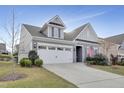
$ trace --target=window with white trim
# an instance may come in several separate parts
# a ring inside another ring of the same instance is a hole
[[[62,29],[58,28],[58,36],[60,39],[61,35],[61,30]]]
[[[46,49],[46,46],[38,46],[39,49]]]
[[[52,27],[52,37],[54,37],[54,27]]]
[[[37,48],[37,43],[35,42],[34,41],[33,46],[34,49]]]
[[[65,51],[71,51],[71,48],[65,48]]]
[[[53,47],[50,47],[49,45],[48,49],[51,50],[55,50],[57,48]]]
[[[63,48],[59,47],[58,46],[57,50],[62,51],[63,51]]]

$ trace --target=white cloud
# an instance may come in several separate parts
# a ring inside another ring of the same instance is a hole
[[[82,17],[82,19],[89,19],[99,16],[103,15],[107,12],[104,11],[102,12],[101,12],[93,14],[86,16]]]
[[[88,20],[96,17],[101,16],[107,13],[107,11],[104,11],[100,12],[88,15],[82,15],[75,17],[77,18],[72,18],[71,20],[67,20],[66,23],[76,22],[79,21],[84,20]]]

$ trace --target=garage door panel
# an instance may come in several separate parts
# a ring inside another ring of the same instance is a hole
[[[39,51],[38,49],[38,54],[41,59],[43,59],[44,63],[47,64],[60,63],[72,63],[73,61],[73,55],[72,51],[66,51],[62,50],[64,51],[56,50],[44,50],[40,49]]]

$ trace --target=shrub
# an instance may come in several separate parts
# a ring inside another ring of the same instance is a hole
[[[124,58],[121,58],[121,62],[124,62]]]
[[[86,57],[86,60],[87,64],[96,65],[108,65],[108,61],[107,57],[101,54],[97,54],[93,57]]]
[[[43,65],[43,60],[42,60],[38,58],[38,59],[35,60],[35,65],[39,67]]]
[[[28,57],[31,61],[34,66],[35,59],[36,60],[38,57],[37,52],[35,50],[31,50],[28,55]]]
[[[25,61],[25,66],[27,67],[31,67],[32,65],[32,64],[31,60],[27,59]]]
[[[23,67],[31,67],[32,63],[28,58],[22,58],[20,61],[20,65]]]
[[[13,56],[18,56],[18,52],[14,52],[16,53],[13,53]]]
[[[86,57],[86,59],[85,60],[88,65],[92,65],[95,64],[94,59],[93,57],[88,57],[90,56]]]
[[[117,66],[118,65],[124,66],[124,61],[121,61],[117,62]]]
[[[96,65],[108,65],[108,58],[104,55],[100,54],[96,54],[94,57],[94,62],[95,60]]]
[[[0,54],[0,60],[3,61],[8,61],[12,58],[11,55],[4,54]]]
[[[97,64],[100,65],[108,65],[108,62],[104,60],[105,61],[101,61]]]
[[[20,60],[20,64],[23,68],[25,65],[25,59],[27,58],[23,58]]]
[[[121,61],[121,65],[124,66],[124,61]]]
[[[88,66],[89,65],[93,65],[94,63],[94,61],[87,61]]]
[[[0,58],[10,58],[11,60],[11,55],[1,54],[0,53]]]
[[[88,57],[90,56],[86,57],[86,61],[93,61],[94,60],[93,57]]]

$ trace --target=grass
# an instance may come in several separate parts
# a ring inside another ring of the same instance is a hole
[[[116,66],[102,66],[96,65],[92,65],[91,67],[105,71],[117,74],[122,75],[124,75],[124,66],[114,65]]]
[[[16,64],[15,68],[15,72],[18,73],[22,73],[27,75],[27,77],[19,80],[11,81],[0,81],[0,87],[3,88],[74,88],[77,87],[73,84],[69,82],[54,74],[50,72],[43,68],[34,67],[32,68],[26,68],[20,67],[20,66]],[[12,73],[13,65],[13,63],[11,62],[0,62],[0,77],[1,77],[9,73]]]

